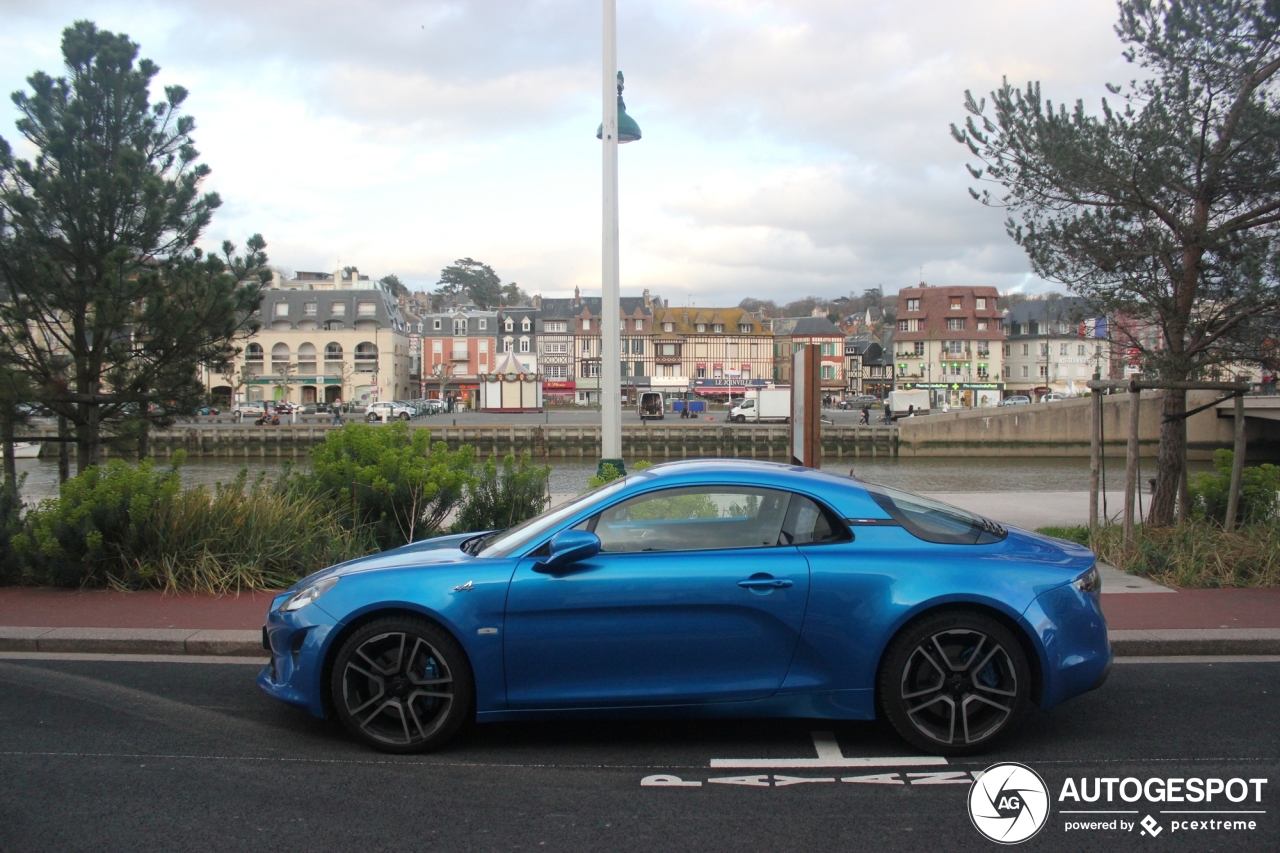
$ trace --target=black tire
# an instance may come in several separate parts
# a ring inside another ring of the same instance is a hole
[[[405,421],[409,421],[411,419],[409,414],[406,412],[402,412],[399,416],[401,420]]]
[[[433,750],[448,741],[464,722],[474,718],[474,676],[463,649],[447,631],[432,623],[406,616],[379,619],[362,626],[344,642],[335,658],[330,680],[332,702],[342,723],[357,739],[379,751],[404,754]]]
[[[905,740],[924,751],[944,755],[964,755],[983,751],[1017,723],[1029,704],[1032,676],[1023,648],[1011,631],[996,619],[979,612],[958,609],[929,614],[905,627],[891,642],[882,659],[877,686],[878,697],[885,717]]]

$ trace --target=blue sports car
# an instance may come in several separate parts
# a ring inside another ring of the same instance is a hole
[[[272,658],[257,680],[267,693],[321,717],[336,714],[355,737],[380,750],[412,753],[441,745],[468,719],[486,722],[578,715],[790,717],[867,720],[883,716],[913,745],[933,753],[960,754],[981,750],[1010,728],[1031,703],[1045,709],[1102,684],[1112,663],[1094,556],[1087,548],[1000,525],[945,504],[834,474],[772,463],[705,458],[664,464],[616,480],[507,531],[439,537],[336,566],[311,575],[274,600],[263,633]]]

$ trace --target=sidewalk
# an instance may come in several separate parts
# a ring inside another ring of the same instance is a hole
[[[25,588],[0,588],[0,652],[57,652],[68,653],[217,655],[263,657],[261,629],[272,595],[263,592],[236,596],[166,595],[156,592],[129,593]],[[1280,589],[1169,590],[1151,582],[1128,576],[1106,567],[1102,602],[1117,655],[1280,655]]]

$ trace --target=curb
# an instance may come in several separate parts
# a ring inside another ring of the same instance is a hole
[[[262,645],[261,631],[228,630],[12,627],[0,627],[0,651],[78,653],[179,655],[250,657],[266,658],[267,654]]]
[[[1268,655],[1280,654],[1280,629],[1160,629],[1156,630],[1114,630],[1108,632],[1116,656],[1201,656]]]
[[[29,652],[222,656],[266,658],[259,631],[233,630],[0,627],[0,651]],[[1187,656],[1280,655],[1280,629],[1162,629],[1158,630],[1112,630],[1109,636],[1115,656]]]

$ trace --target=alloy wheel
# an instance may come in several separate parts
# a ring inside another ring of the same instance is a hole
[[[958,746],[976,744],[989,738],[1007,722],[1017,707],[1019,686],[1016,665],[1006,649],[988,634],[968,628],[957,628],[930,634],[918,642],[906,660],[900,679],[900,696],[907,718],[917,731],[933,742]]]
[[[411,747],[425,741],[445,725],[456,697],[453,674],[444,656],[426,639],[406,632],[394,631],[376,635],[364,641],[348,658],[341,675],[341,689],[347,717],[365,736],[379,743],[397,747]]]

